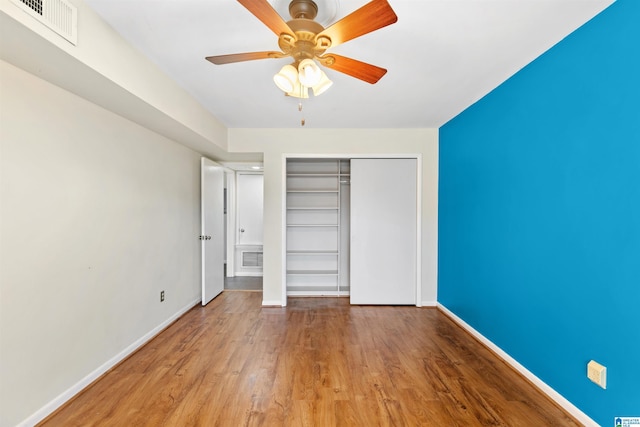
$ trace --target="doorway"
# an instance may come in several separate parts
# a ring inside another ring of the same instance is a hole
[[[225,186],[226,190],[226,233],[227,239],[226,250],[224,290],[242,290],[253,291],[262,290],[263,220],[263,199],[264,189],[262,169],[262,163],[223,163],[228,169]]]

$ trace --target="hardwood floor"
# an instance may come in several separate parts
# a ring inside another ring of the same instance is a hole
[[[350,306],[347,298],[290,298],[287,308],[261,308],[261,293],[225,291],[204,308],[197,306],[136,353],[111,371],[40,425],[47,426],[510,426],[576,426],[580,425],[509,367],[439,311],[431,308]]]

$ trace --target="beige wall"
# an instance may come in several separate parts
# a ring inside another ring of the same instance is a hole
[[[37,422],[196,303],[200,296],[200,208],[200,152],[212,158],[226,154],[227,129],[179,86],[102,21],[82,0],[72,1],[78,8],[78,44],[72,45],[42,25],[9,0],[0,0],[0,340],[0,427]],[[161,289],[167,294],[165,303],[158,301]]]
[[[259,151],[264,152],[264,283],[263,303],[269,305],[280,305],[286,303],[283,293],[283,217],[284,155],[311,154],[320,156],[333,155],[374,156],[381,155],[418,154],[422,156],[422,256],[421,300],[425,304],[434,304],[437,296],[437,217],[438,129],[392,129],[370,130],[342,129],[229,129],[229,148],[233,151],[246,152]]]
[[[0,61],[0,277],[0,426],[13,426],[35,415],[44,414],[69,397],[104,367],[143,341],[177,315],[195,304],[200,297],[200,244],[196,237],[200,234],[200,155],[195,152],[8,64]],[[163,289],[167,300],[160,304],[159,295]]]

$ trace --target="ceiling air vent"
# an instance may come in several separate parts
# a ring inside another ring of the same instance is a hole
[[[73,44],[77,45],[77,8],[67,0],[14,0],[12,1],[22,9]]]

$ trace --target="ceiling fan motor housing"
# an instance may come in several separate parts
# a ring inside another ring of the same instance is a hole
[[[278,41],[279,46],[283,52],[293,57],[296,61],[300,61],[304,59],[310,59],[322,55],[330,45],[330,40],[324,41],[316,40],[317,34],[321,33],[324,29],[320,24],[312,20],[304,18],[296,18],[286,23],[295,34],[295,38],[288,34],[281,34]]]
[[[318,6],[314,1],[310,0],[292,0],[289,6],[289,11],[291,18],[296,19],[302,18],[307,19],[313,20],[317,16],[318,10]]]

